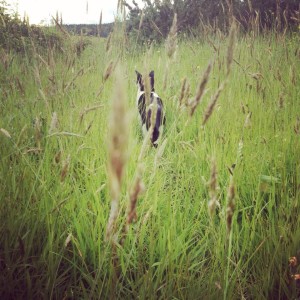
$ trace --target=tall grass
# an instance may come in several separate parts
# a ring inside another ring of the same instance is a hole
[[[235,42],[233,61],[228,75],[228,41],[226,37],[211,36],[204,39],[178,40],[176,56],[166,69],[167,54],[163,46],[152,45],[151,52],[147,47],[141,52],[122,37],[122,56],[118,50],[122,36],[119,31],[113,33],[108,42],[96,37],[80,56],[72,46],[62,54],[50,53],[40,58],[38,53],[23,58],[7,53],[7,60],[1,59],[0,141],[1,145],[0,176],[1,201],[0,210],[0,299],[33,298],[68,298],[173,299],[257,299],[296,298],[300,291],[289,270],[289,257],[299,255],[300,246],[299,193],[300,175],[299,102],[300,84],[299,37],[292,35],[238,36]],[[105,238],[111,206],[111,196],[109,179],[112,150],[111,143],[118,117],[112,118],[114,125],[108,118],[113,107],[114,91],[121,80],[125,87],[122,91],[131,122],[127,138],[126,163],[122,172],[122,185],[118,185],[119,208],[114,230],[120,237],[115,241],[117,260],[112,260],[112,246]],[[156,149],[144,145],[135,104],[136,90],[134,69],[155,69],[156,88],[164,103],[167,121],[161,145]],[[211,73],[196,109],[190,117],[190,109],[208,64],[212,59]],[[206,111],[226,78],[226,87],[220,92],[206,123],[202,126]],[[137,181],[145,185],[144,192],[135,197],[134,188]],[[122,65],[123,73],[114,80],[117,63]],[[209,214],[208,205],[214,197],[214,214]],[[130,211],[133,218],[128,221]]]

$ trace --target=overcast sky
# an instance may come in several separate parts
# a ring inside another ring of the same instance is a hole
[[[102,10],[102,23],[112,22],[116,14],[118,0],[47,0],[7,0],[7,3],[11,4],[12,7],[17,9],[22,19],[25,13],[29,16],[30,24],[38,24],[45,19],[47,24],[51,20],[51,16],[55,16],[57,11],[62,14],[63,23],[68,24],[83,24],[81,23],[90,24],[98,24],[101,12]],[[127,2],[131,4],[131,0]],[[139,0],[138,3],[142,2]]]

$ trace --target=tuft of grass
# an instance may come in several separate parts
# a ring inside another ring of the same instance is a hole
[[[116,75],[115,92],[110,119],[110,128],[108,152],[109,157],[108,162],[108,167],[111,198],[111,208],[106,231],[106,237],[109,241],[116,232],[116,223],[119,212],[119,204],[121,191],[121,187],[125,164],[126,164],[127,158],[126,150],[128,141],[128,117],[126,111],[126,102],[125,91],[122,79],[122,74],[119,69]]]

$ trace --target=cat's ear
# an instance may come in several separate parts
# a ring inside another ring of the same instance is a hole
[[[151,91],[154,91],[154,71],[153,70],[149,73],[150,81]]]
[[[137,83],[142,84],[142,77],[141,73],[140,73],[136,70],[135,70],[137,77]]]

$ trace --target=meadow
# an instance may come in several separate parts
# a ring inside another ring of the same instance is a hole
[[[178,37],[169,54],[164,44],[140,45],[126,38],[119,27],[109,39],[91,38],[84,51],[74,47],[75,41],[66,37],[65,49],[40,51],[32,45],[26,46],[25,55],[1,52],[0,167],[0,299],[7,299],[296,299],[299,295],[298,264],[291,262],[291,256],[300,259],[300,53],[298,34],[269,32],[261,35],[236,33],[233,39],[220,32],[194,37]],[[163,101],[166,113],[166,125],[158,149],[153,148],[142,136],[136,104],[136,84],[135,69],[145,73],[155,70],[155,88]],[[113,197],[119,200],[111,231],[107,230]],[[205,83],[202,78],[210,67],[211,71]],[[202,93],[197,104],[193,101]]]

